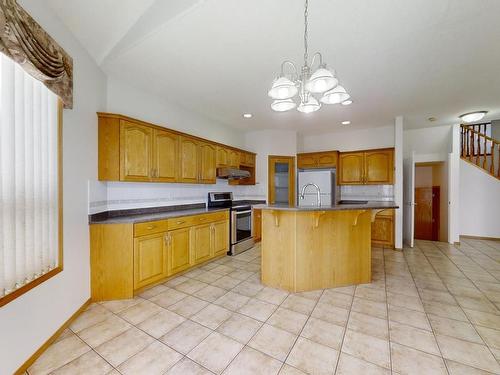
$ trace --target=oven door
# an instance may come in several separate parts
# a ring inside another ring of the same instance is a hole
[[[243,210],[236,210],[232,211],[232,223],[231,227],[232,231],[231,236],[231,243],[234,244],[244,241],[252,237],[252,209],[245,209]]]

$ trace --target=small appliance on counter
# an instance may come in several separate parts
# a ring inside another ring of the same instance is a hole
[[[317,170],[299,170],[298,175],[298,194],[297,203],[299,207],[312,206],[330,206],[336,204],[337,200],[340,195],[336,183],[336,169],[319,169]]]
[[[208,195],[208,201],[207,205],[209,208],[220,207],[225,207],[230,208],[230,243],[228,255],[236,255],[253,247],[254,243],[252,224],[252,208],[250,204],[237,205],[239,204],[233,205],[233,196],[232,192],[210,192]]]

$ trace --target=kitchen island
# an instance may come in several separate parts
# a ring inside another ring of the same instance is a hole
[[[302,207],[279,205],[260,205],[254,207],[262,209],[262,282],[266,285],[294,292],[308,291],[371,282],[371,224],[377,213],[383,210],[399,208],[394,202],[368,202],[363,204],[346,204],[316,207],[312,206]]]

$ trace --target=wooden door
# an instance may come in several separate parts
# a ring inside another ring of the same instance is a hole
[[[429,240],[433,240],[432,231],[433,224],[432,205],[432,187],[420,187],[415,189],[415,233],[414,237],[417,239]]]
[[[255,241],[259,241],[261,239],[262,227],[262,210],[260,209],[253,209],[253,224],[252,222],[253,236]]]
[[[145,236],[135,238],[134,245],[134,289],[138,289],[168,276],[168,266],[165,234],[163,233],[156,234]]]
[[[309,153],[307,154],[298,154],[297,157],[297,168],[301,169],[305,169],[316,168],[318,164],[318,160],[317,159],[316,154]]]
[[[230,150],[229,153],[230,158],[229,162],[229,166],[234,168],[238,168],[240,164],[240,152],[235,150]]]
[[[168,274],[169,276],[189,268],[191,262],[190,257],[190,247],[191,243],[190,238],[190,227],[170,231],[167,233],[168,253]]]
[[[349,152],[345,153],[339,153],[339,169],[338,184],[351,185],[358,185],[364,183],[364,152]]]
[[[181,136],[179,141],[180,147],[180,175],[179,181],[189,183],[197,183],[199,178],[198,157],[198,142],[194,139],[189,137]]]
[[[204,224],[193,227],[193,259],[194,265],[205,261],[209,259],[213,256],[212,233],[212,224]]]
[[[212,224],[212,236],[213,256],[217,256],[226,254],[229,248],[229,221],[227,220],[216,222]]]
[[[295,205],[295,157],[287,156],[278,156],[270,155],[268,158],[268,197],[270,204],[274,204],[278,203],[282,204]]]
[[[199,182],[207,184],[216,184],[216,146],[208,143],[202,143],[199,147],[199,153],[200,157],[199,164],[200,171],[199,172]]]
[[[176,134],[171,132],[155,129],[153,139],[153,180],[160,182],[177,182],[178,178],[178,169],[179,165],[178,158],[178,148],[179,136]]]
[[[388,149],[386,150],[374,150],[365,152],[365,184],[394,184],[394,153],[392,149]]]
[[[151,163],[152,147],[152,128],[127,121],[121,121],[120,126],[120,181],[149,181],[152,176],[152,167]]]
[[[225,167],[229,166],[230,156],[230,154],[229,149],[225,148],[226,147],[217,146],[217,150],[216,163],[217,167]]]

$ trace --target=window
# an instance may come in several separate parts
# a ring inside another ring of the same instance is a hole
[[[39,81],[27,74],[22,67],[0,53],[0,307],[61,271],[62,267],[62,251],[61,236],[62,232],[60,158],[60,140],[62,108],[59,98]]]

